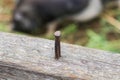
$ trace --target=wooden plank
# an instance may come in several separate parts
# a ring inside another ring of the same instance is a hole
[[[120,54],[114,53],[109,52],[100,50],[92,49],[74,45],[62,43],[61,47],[62,52],[61,50],[62,57],[58,60],[55,60],[54,57],[54,41],[40,38],[30,37],[19,35],[12,34],[8,33],[2,33],[1,31],[0,36],[0,80],[120,80]]]

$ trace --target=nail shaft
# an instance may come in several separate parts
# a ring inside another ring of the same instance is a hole
[[[57,31],[54,33],[55,37],[55,59],[59,59],[61,57],[61,53],[60,40],[61,32],[59,31]]]

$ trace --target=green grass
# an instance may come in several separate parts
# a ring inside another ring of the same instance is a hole
[[[2,23],[1,21],[0,26],[0,31],[7,32],[8,32],[8,28],[6,26],[8,25],[6,23]]]
[[[105,35],[102,35],[98,34],[91,30],[88,30],[87,33],[89,37],[89,40],[87,44],[86,45],[87,47],[100,49],[114,52],[120,52],[120,45],[117,43],[120,43],[120,40],[113,41],[109,41],[107,40]]]

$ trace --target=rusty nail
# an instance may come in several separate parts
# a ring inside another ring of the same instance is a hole
[[[60,40],[61,32],[60,31],[56,31],[54,34],[55,38],[55,59],[59,59],[61,57],[61,53]]]

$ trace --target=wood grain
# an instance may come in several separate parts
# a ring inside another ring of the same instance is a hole
[[[40,38],[31,37],[20,35],[13,34],[9,33],[4,33],[0,32],[0,80],[120,80],[120,54],[114,53],[109,52],[100,50],[92,49],[74,45],[62,43],[61,48],[61,53],[62,57],[58,60],[55,60],[54,57],[54,41]]]

